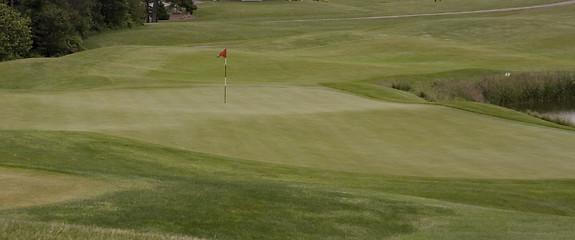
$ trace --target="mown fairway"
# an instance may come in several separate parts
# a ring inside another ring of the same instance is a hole
[[[575,132],[513,111],[483,105],[460,102],[430,104],[416,96],[367,83],[397,75],[425,79],[426,74],[459,70],[470,75],[483,72],[575,70],[575,5],[508,12],[361,20],[324,20],[341,18],[467,11],[548,4],[555,1],[412,1],[332,0],[328,2],[264,2],[260,3],[208,2],[199,4],[198,19],[160,23],[124,31],[112,31],[88,38],[89,50],[57,59],[29,59],[0,63],[0,238],[27,238],[186,239],[190,238],[237,239],[570,239],[575,237]],[[223,48],[228,48],[228,104],[223,103],[223,59],[215,58]]]

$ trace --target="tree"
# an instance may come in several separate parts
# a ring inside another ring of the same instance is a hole
[[[163,1],[159,0],[141,0],[143,4],[146,8],[144,18],[146,23],[155,22],[159,20],[169,20],[169,14],[165,8]],[[171,7],[173,7],[181,11],[185,11],[192,15],[197,8],[197,7],[192,0],[170,0],[169,2]]]
[[[27,56],[29,51],[32,48],[31,31],[29,26],[31,21],[27,18],[22,16],[17,12],[4,4],[0,4],[0,61],[11,60]]]
[[[24,2],[26,11],[31,20],[31,26],[33,45],[33,53],[43,56],[59,56],[79,51],[83,49],[82,44],[82,37],[77,30],[72,20],[76,18],[73,14],[77,14],[70,6],[66,0],[28,0]]]
[[[151,1],[156,3],[156,14],[160,13],[166,19],[166,15],[159,0],[0,0],[4,11],[19,12],[27,22],[23,22],[19,20],[13,20],[14,15],[2,12],[2,32],[0,33],[2,44],[1,54],[3,54],[0,60],[16,58],[26,56],[59,56],[83,50],[83,40],[92,32],[98,32],[110,29],[120,29],[143,24],[144,19],[148,16],[147,7]],[[30,50],[30,40],[24,40],[12,41],[22,35],[10,32],[19,27],[27,27],[28,37],[33,42]],[[16,43],[28,44],[26,49],[16,51]],[[13,5],[13,8],[9,8],[8,4]]]
[[[141,0],[144,2],[145,8],[145,21],[146,23],[150,23],[151,21],[151,14],[150,1],[152,0]]]
[[[170,16],[170,15],[167,10],[163,2],[161,1],[159,1],[158,11],[157,14],[158,20],[169,20]]]
[[[158,10],[159,0],[153,0],[152,13],[152,18],[151,22],[158,22],[158,15],[157,17]]]
[[[158,11],[158,7],[159,3],[158,0],[143,0],[144,3],[146,8],[145,11],[145,22],[148,23],[154,23],[158,21],[158,15],[157,17]]]
[[[106,24],[104,18],[101,13],[102,6],[99,0],[68,0],[70,7],[76,12],[75,16],[79,16],[73,20],[77,30],[83,38],[87,37],[88,33],[95,31],[100,31],[106,28]]]
[[[14,7],[14,0],[0,0],[0,4],[5,4],[11,7]]]
[[[130,16],[131,21],[128,27],[130,27],[133,25],[142,25],[146,16],[146,6],[142,4],[142,0],[127,0],[129,10],[128,12]]]
[[[101,6],[101,13],[104,18],[107,28],[111,29],[130,28],[136,25],[143,24],[145,13],[145,8],[142,4],[142,0],[100,0]]]
[[[194,3],[193,0],[172,0],[170,1],[173,5],[173,6],[177,8],[178,9],[182,10],[182,9],[189,13],[191,16],[196,9],[197,11],[197,7]]]
[[[67,0],[72,8],[77,12],[80,17],[78,20],[81,24],[77,28],[83,37],[86,37],[86,31],[99,32],[108,29],[119,29],[143,24],[145,13],[145,7],[141,0]]]
[[[128,27],[128,20],[130,19],[128,15],[129,7],[126,0],[100,0],[101,6],[101,15],[103,16],[105,24],[108,28],[115,29]]]

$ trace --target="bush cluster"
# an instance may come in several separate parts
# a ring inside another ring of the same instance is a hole
[[[18,12],[11,9],[6,5],[0,3],[0,61],[17,59],[26,55],[32,47],[31,32],[29,25],[30,25],[30,20],[20,15]]]

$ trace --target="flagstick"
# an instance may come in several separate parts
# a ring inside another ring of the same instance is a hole
[[[225,77],[224,92],[224,103],[226,103],[227,99],[227,58],[223,58],[225,59]]]

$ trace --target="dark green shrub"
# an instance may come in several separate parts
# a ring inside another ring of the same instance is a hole
[[[159,20],[169,20],[170,16],[170,15],[165,7],[164,3],[161,1],[159,1],[158,11],[158,15],[157,15]]]
[[[83,49],[82,45],[83,41],[81,36],[72,22],[74,11],[73,12],[66,1],[36,1],[25,2],[29,8],[27,12],[31,19],[31,25],[33,45],[33,52],[45,56],[59,56],[79,51]]]
[[[31,31],[29,25],[31,21],[27,18],[22,16],[18,13],[4,4],[0,4],[0,61],[18,59],[27,55],[32,46]]]
[[[401,81],[402,82],[397,82],[392,84],[392,88],[404,91],[410,91],[412,88],[411,84],[407,82]]]

